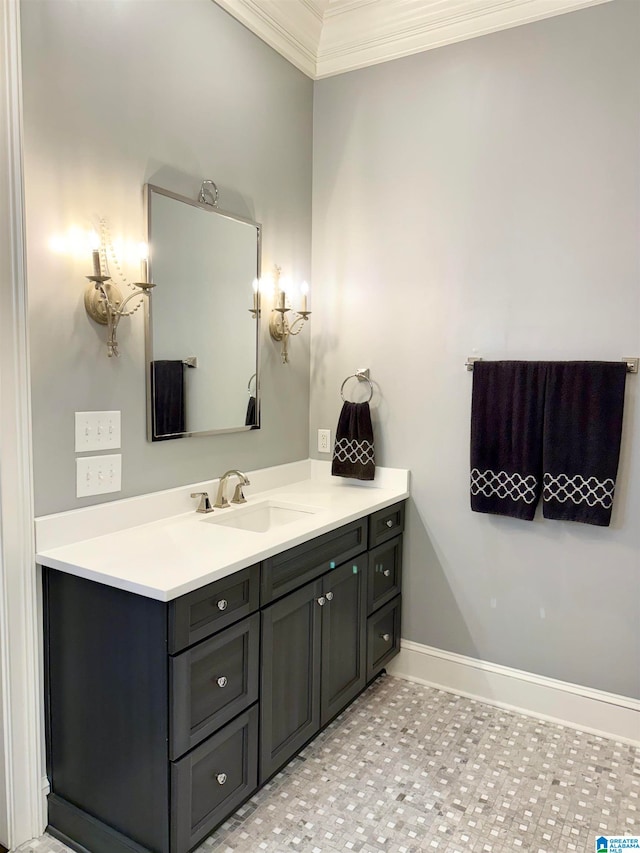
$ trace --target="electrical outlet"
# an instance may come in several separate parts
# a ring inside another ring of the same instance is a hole
[[[80,452],[113,449],[118,449],[121,445],[121,411],[108,411],[106,412],[75,412],[75,452]]]
[[[77,486],[76,493],[77,497],[83,497],[121,491],[121,474],[122,460],[121,453],[101,456],[82,457],[76,458],[76,480]]]
[[[331,431],[328,429],[318,429],[318,433],[317,446],[318,451],[322,453],[330,453],[331,451],[330,443],[331,439]]]

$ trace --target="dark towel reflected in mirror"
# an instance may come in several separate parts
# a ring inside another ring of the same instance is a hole
[[[256,400],[255,396],[251,395],[249,399],[247,409],[245,421],[245,425],[249,426],[253,429],[258,428],[258,421]]]
[[[185,406],[185,386],[184,377],[185,367],[182,360],[159,360],[151,363],[151,377],[153,408],[153,441],[181,438],[186,429]]]
[[[257,374],[254,373],[249,380],[247,387],[250,396],[249,397],[245,419],[245,426],[249,426],[253,429],[259,429],[259,416],[257,400]]]

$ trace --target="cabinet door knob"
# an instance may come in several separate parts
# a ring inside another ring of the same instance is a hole
[[[391,638],[389,633],[384,633],[380,635],[380,638],[385,642],[389,642],[389,641]]]
[[[388,568],[383,571],[383,575],[386,577],[389,577],[391,573],[390,568],[389,570]]]
[[[228,682],[227,677],[223,676],[222,676],[217,679],[217,685],[221,688],[227,687],[226,686]]]
[[[219,785],[223,785],[226,783],[227,779],[227,774],[223,773],[219,773],[221,774],[217,774],[216,779]]]
[[[228,603],[226,599],[220,599],[217,603],[217,605],[218,609],[222,611],[226,610]]]
[[[326,593],[326,600],[329,601],[333,600],[334,596],[333,592],[330,591]]]
[[[320,596],[317,600],[318,605],[320,606],[324,606],[326,602],[326,600],[325,596]]]
[[[388,528],[392,528],[393,526],[393,521],[390,519],[386,521],[386,525]]]

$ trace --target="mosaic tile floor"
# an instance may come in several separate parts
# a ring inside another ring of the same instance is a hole
[[[501,710],[475,701],[386,676],[378,680],[304,751],[198,849],[197,853],[337,853],[417,853],[422,850],[443,853],[573,853],[593,853],[596,837],[603,835],[640,835],[640,750],[617,742]],[[46,836],[18,848],[33,853],[66,853],[68,848]]]

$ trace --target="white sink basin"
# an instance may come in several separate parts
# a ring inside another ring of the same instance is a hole
[[[258,533],[267,532],[271,529],[298,521],[316,513],[318,509],[313,507],[303,506],[270,500],[237,509],[218,511],[204,519],[209,523]]]

